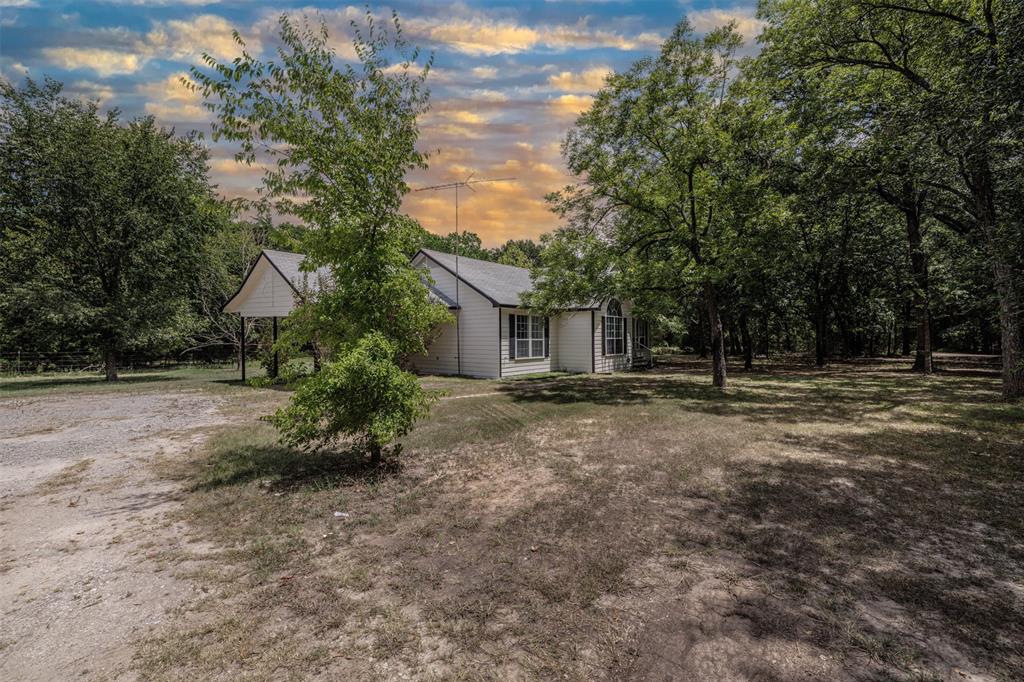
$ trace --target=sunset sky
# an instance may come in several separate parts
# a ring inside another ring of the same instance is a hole
[[[431,152],[430,169],[409,178],[414,187],[474,177],[516,176],[516,182],[485,185],[461,203],[460,227],[478,232],[489,247],[511,238],[535,238],[557,225],[542,197],[570,181],[559,154],[559,142],[609,70],[622,70],[635,60],[654,52],[673,25],[685,14],[700,33],[734,19],[750,44],[759,29],[754,15],[756,1],[543,1],[492,3],[408,2],[370,3],[373,12],[386,15],[397,9],[409,40],[436,55],[430,79],[432,109],[422,122],[422,148]],[[148,113],[180,132],[194,129],[209,133],[210,114],[177,81],[206,52],[226,61],[238,53],[230,32],[237,28],[251,50],[269,54],[275,43],[276,21],[281,12],[321,12],[342,58],[349,52],[349,19],[363,15],[364,5],[353,3],[279,0],[273,3],[237,0],[96,0],[88,3],[53,0],[0,0],[0,73],[9,80],[49,75],[65,83],[69,93],[98,100],[103,108],[119,107],[127,117]],[[255,196],[261,170],[235,164],[230,147],[211,143],[211,176],[225,196]],[[405,208],[429,230],[443,234],[453,230],[452,196],[427,192],[411,194]]]

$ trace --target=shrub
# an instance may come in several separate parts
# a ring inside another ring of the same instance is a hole
[[[304,381],[297,389],[290,404],[277,412],[272,419],[286,444],[308,450],[315,450],[333,446],[345,437],[355,436],[369,452],[374,463],[380,462],[383,447],[409,432],[416,420],[425,415],[437,394],[423,390],[416,376],[398,367],[394,345],[378,332],[372,332],[361,338],[350,350],[323,365],[321,371]]]

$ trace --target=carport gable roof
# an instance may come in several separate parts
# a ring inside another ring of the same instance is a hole
[[[304,254],[268,249],[263,249],[246,274],[238,290],[222,307],[222,311],[228,311],[245,291],[247,283],[262,260],[268,263],[288,284],[301,301],[306,293],[318,291],[322,288],[328,286],[332,279],[328,267],[322,267],[310,272],[300,269],[305,259]],[[428,290],[428,296],[432,302],[445,304],[449,309],[457,309],[455,302],[442,292],[431,285],[424,282]]]

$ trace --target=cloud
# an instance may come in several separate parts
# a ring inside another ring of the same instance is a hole
[[[430,170],[413,178],[412,186],[423,186],[464,179],[472,172],[476,178],[513,177],[513,181],[477,185],[476,192],[460,194],[460,229],[476,232],[487,246],[495,246],[513,238],[536,238],[558,226],[559,220],[544,200],[546,194],[572,181],[562,165],[557,145],[537,145],[522,138],[504,144],[500,143],[488,148],[480,146],[449,146],[430,158]],[[454,229],[454,205],[451,193],[431,192],[415,192],[408,194],[402,208],[430,231],[446,235]]]
[[[12,60],[6,57],[0,56],[0,76],[6,78],[11,81],[19,80],[28,74],[28,67],[20,62]]]
[[[142,6],[162,7],[169,6],[204,6],[208,5],[219,4],[221,0],[105,0],[106,3],[117,5]]]
[[[487,118],[475,112],[462,110],[445,112],[446,117],[458,123],[477,124],[481,124],[486,122]]]
[[[487,89],[477,89],[469,92],[468,95],[470,99],[489,103],[500,103],[508,101],[508,96],[503,92],[497,90]]]
[[[488,80],[496,78],[498,74],[498,70],[494,67],[486,66],[479,66],[471,69],[472,76],[482,80]]]
[[[341,59],[355,62],[358,58],[352,43],[351,21],[360,24],[365,11],[355,6],[349,6],[340,9],[302,8],[287,11],[289,17],[295,20],[306,20],[316,27],[321,20],[325,23],[328,33],[328,46],[334,50]],[[250,52],[257,51],[264,44],[274,45],[279,43],[279,22],[282,12],[278,9],[263,11],[261,16],[252,26],[249,32],[255,42],[251,49],[248,45],[250,39],[246,37],[247,47]],[[380,15],[375,18],[382,22],[387,21],[387,17]],[[430,75],[435,75],[433,68]]]
[[[37,0],[0,0],[0,8],[33,8],[38,6]]]
[[[206,14],[195,16],[186,20],[175,19],[156,24],[146,36],[146,48],[150,53],[181,60],[196,59],[205,52],[220,60],[229,60],[241,54],[242,48],[236,43],[233,35],[234,25],[221,16]],[[260,37],[254,34],[246,38],[246,49],[253,54],[257,54],[263,49]]]
[[[145,62],[145,58],[133,53],[100,48],[64,47],[49,47],[42,50],[43,56],[50,62],[64,69],[89,69],[102,76],[133,73],[139,70]]]
[[[209,163],[211,172],[221,176],[226,176],[261,177],[268,167],[264,164],[259,163],[247,164],[238,162],[232,157],[212,158]],[[246,182],[251,182],[251,180],[246,180]]]
[[[695,31],[699,33],[705,33],[732,22],[736,22],[736,30],[741,34],[748,45],[754,41],[764,28],[764,22],[756,17],[756,7],[742,6],[738,5],[728,9],[710,8],[689,12],[687,16]]]
[[[549,107],[555,115],[565,118],[574,118],[589,108],[593,102],[593,97],[588,95],[565,94],[548,100]]]
[[[609,67],[602,66],[579,71],[565,71],[549,76],[548,83],[551,87],[561,91],[573,93],[588,93],[597,91],[603,86],[606,78],[612,71]]]
[[[138,87],[138,92],[148,98],[144,108],[146,113],[165,123],[208,121],[213,115],[203,107],[200,95],[181,84],[181,79],[187,75],[183,73],[177,73],[155,83],[143,84]]]
[[[539,48],[561,51],[569,49],[604,48],[627,50],[655,48],[661,44],[662,38],[655,33],[647,32],[632,36],[591,27],[586,17],[571,25],[526,26],[514,21],[497,19],[479,13],[461,17],[440,19],[436,17],[407,19],[404,23],[405,29],[414,40],[418,38],[441,44],[468,55],[487,56],[509,53],[519,53]]]
[[[112,86],[102,83],[98,83],[86,80],[79,80],[71,83],[65,87],[66,91],[79,97],[90,100],[95,100],[102,106],[114,98],[116,93]]]

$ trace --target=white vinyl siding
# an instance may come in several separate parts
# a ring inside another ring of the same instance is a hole
[[[515,309],[501,308],[501,336],[500,343],[501,351],[502,377],[548,372],[556,368],[552,361],[552,357],[543,357],[543,333],[544,317],[538,317],[540,328],[539,346],[533,346],[537,343],[532,336],[533,322],[529,322],[531,333],[530,344],[531,354],[538,349],[540,357],[522,358],[518,357],[514,358],[509,358],[509,325],[512,314],[517,316],[517,320],[529,320],[529,311],[524,309]],[[549,332],[551,333],[550,348],[552,356],[556,351],[557,336],[553,325],[549,324]]]
[[[456,328],[454,324],[443,324],[437,331],[437,335],[430,344],[426,354],[413,357],[413,365],[417,370],[428,374],[453,375],[458,373],[458,362]]]
[[[266,257],[261,257],[237,298],[236,305],[229,310],[245,317],[287,317],[296,306],[296,296],[294,290],[279,272],[267,261]]]
[[[414,264],[426,266],[435,287],[453,300],[458,300],[461,310],[451,312],[458,317],[458,324],[445,325],[440,334],[429,347],[427,354],[413,358],[413,366],[424,373],[441,374],[457,374],[459,370],[458,348],[461,348],[461,373],[467,377],[496,378],[498,374],[498,353],[496,336],[498,324],[497,308],[464,281],[460,281],[457,292],[455,277],[428,258],[421,256]]]
[[[557,344],[552,345],[552,351],[553,366],[562,371],[590,373],[591,369],[591,345],[588,340],[592,338],[591,321],[591,311],[576,311],[563,313],[552,318],[550,326],[552,331],[553,341],[557,340]]]

